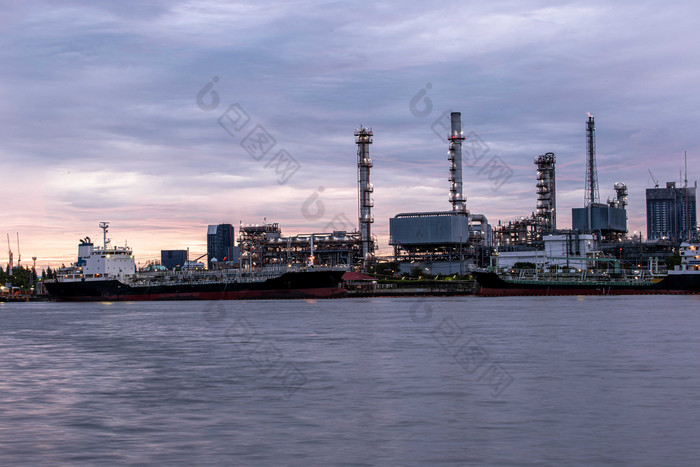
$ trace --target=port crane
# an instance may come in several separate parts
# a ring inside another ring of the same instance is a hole
[[[186,263],[186,268],[188,269],[193,267],[192,265],[196,264],[199,260],[208,255],[208,253],[206,253],[198,257],[193,260],[189,260],[189,258]],[[188,258],[189,256],[189,248],[188,250]]]
[[[654,182],[655,188],[659,188],[659,183],[655,178],[652,173],[650,169],[648,169],[648,171],[651,177],[653,182]]]
[[[198,257],[191,261],[192,263],[196,262],[200,259],[208,255],[207,254],[207,253],[204,254]]]
[[[20,268],[21,266],[21,254],[20,249],[19,236],[18,232],[16,233],[17,237],[18,256],[17,261],[17,267]]]
[[[13,274],[13,254],[11,248],[9,236],[9,232],[7,235],[8,247],[8,255],[9,259],[8,264],[8,276],[12,276]]]

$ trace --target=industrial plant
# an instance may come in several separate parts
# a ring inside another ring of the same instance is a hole
[[[374,204],[372,197],[373,186],[370,180],[370,170],[373,164],[370,154],[370,146],[373,142],[373,133],[370,128],[361,126],[354,133],[357,150],[358,190],[358,229],[353,231],[337,230],[326,232],[316,232],[284,236],[279,223],[265,221],[260,224],[239,224],[237,245],[234,245],[234,228],[232,224],[209,225],[207,238],[208,248],[208,269],[229,268],[253,269],[280,266],[319,266],[367,269],[375,262],[376,238],[372,233],[371,225],[375,222],[371,211]]]
[[[239,224],[236,243],[233,224],[210,225],[207,232],[207,253],[190,262],[185,250],[163,250],[162,264],[170,269],[190,265],[204,267],[196,261],[207,255],[207,269],[235,268],[252,269],[284,266],[329,266],[367,271],[378,262],[397,262],[399,272],[410,273],[417,270],[430,274],[466,274],[474,268],[490,266],[506,268],[522,263],[545,267],[570,267],[585,268],[593,262],[612,257],[640,268],[643,263],[656,264],[671,254],[680,241],[694,238],[697,233],[695,186],[678,188],[670,181],[665,188],[647,189],[647,241],[643,243],[641,234],[629,238],[627,228],[628,187],[622,182],[617,182],[606,202],[600,202],[596,155],[595,118],[589,114],[585,126],[585,158],[586,166],[583,205],[572,209],[572,228],[561,228],[557,225],[556,156],[552,151],[534,157],[534,208],[531,215],[491,225],[485,215],[469,209],[462,174],[462,147],[465,140],[460,112],[451,112],[450,131],[446,134],[449,208],[418,212],[399,212],[389,219],[389,245],[394,249],[390,257],[376,258],[377,241],[372,232],[373,214],[370,147],[373,143],[373,129],[362,126],[353,132],[357,148],[358,218],[356,229],[284,235],[279,223],[265,221],[261,224]]]
[[[444,188],[449,203],[427,211],[402,211],[388,219],[390,256],[376,256],[377,241],[372,229],[374,223],[371,175],[373,163],[370,153],[374,135],[370,127],[361,126],[354,131],[357,159],[357,223],[354,229],[344,225],[342,230],[329,226],[326,231],[284,235],[279,222],[239,223],[238,232],[231,222],[207,226],[207,252],[192,259],[188,249],[161,250],[160,263],[150,262],[138,271],[155,277],[172,269],[187,274],[205,273],[215,277],[308,269],[356,271],[348,283],[374,279],[356,272],[376,272],[384,262],[392,274],[465,276],[479,268],[538,271],[601,271],[601,265],[656,272],[674,255],[678,256],[682,242],[698,241],[696,206],[697,183],[688,187],[686,155],[686,175],[681,187],[670,181],[662,188],[649,170],[655,187],[646,189],[647,237],[644,242],[642,232],[630,236],[627,228],[628,186],[622,181],[615,182],[606,201],[602,202],[597,174],[595,120],[590,113],[585,124],[585,172],[583,205],[572,208],[572,228],[562,228],[557,222],[557,156],[551,151],[534,156],[533,191],[533,209],[530,215],[491,225],[481,207],[469,205],[463,179],[463,145],[465,141],[460,112],[452,112],[445,138],[447,145],[447,183]],[[60,270],[64,277],[83,274],[86,259],[98,251],[88,237],[80,242],[78,263]],[[17,264],[7,235],[9,260],[6,277],[18,282],[22,268],[17,234]],[[104,248],[108,247],[107,222],[99,224],[104,231]],[[8,282],[3,289],[14,291]]]
[[[422,267],[432,272],[445,274],[464,273],[466,260],[473,264],[473,259],[487,256],[492,243],[492,231],[485,215],[472,213],[467,208],[467,200],[463,189],[462,168],[462,144],[465,139],[461,128],[461,114],[454,111],[451,115],[451,132],[447,135],[448,147],[447,158],[450,163],[448,180],[450,184],[449,199],[452,209],[447,211],[414,212],[400,213],[390,219],[390,237],[389,244],[394,247],[394,260],[399,262],[404,273],[412,267]],[[478,222],[478,228],[473,224]]]

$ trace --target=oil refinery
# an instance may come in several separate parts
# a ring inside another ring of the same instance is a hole
[[[463,145],[466,139],[462,130],[461,112],[451,112],[450,117],[450,132],[446,134],[449,187],[447,191],[449,210],[438,206],[429,211],[397,213],[389,219],[389,244],[394,252],[390,256],[376,257],[377,241],[372,232],[374,222],[372,193],[374,189],[370,179],[370,169],[374,166],[369,152],[374,136],[371,128],[360,126],[354,133],[357,150],[357,182],[358,217],[356,229],[290,235],[283,235],[279,223],[271,222],[239,226],[236,254],[227,254],[228,260],[217,266],[251,269],[280,265],[344,266],[365,271],[378,262],[397,262],[400,272],[409,273],[417,269],[429,274],[465,274],[475,268],[489,266],[510,267],[519,262],[534,264],[539,267],[564,266],[585,267],[586,258],[615,257],[637,267],[664,259],[672,253],[680,238],[659,238],[641,243],[641,236],[630,238],[627,231],[628,188],[624,182],[616,182],[613,187],[614,195],[601,203],[597,171],[595,128],[595,118],[589,114],[585,126],[586,147],[585,151],[586,167],[583,205],[572,209],[572,227],[564,229],[557,225],[556,156],[552,151],[534,157],[534,208],[531,215],[492,225],[484,214],[469,206],[462,173]],[[686,181],[685,193],[674,195],[684,209],[681,215],[687,239],[697,232],[695,212],[695,188],[688,188]],[[671,196],[657,188],[646,197],[662,200]],[[660,220],[670,207],[660,201],[655,204]]]
[[[399,212],[388,219],[390,255],[381,257],[376,256],[378,243],[373,231],[374,186],[371,182],[373,129],[362,125],[354,131],[357,159],[357,223],[354,229],[343,226],[344,230],[336,230],[284,235],[279,223],[265,221],[259,224],[239,224],[236,237],[233,224],[209,225],[207,232],[207,253],[190,261],[188,250],[161,250],[161,263],[147,263],[148,271],[161,269],[260,270],[284,267],[326,267],[370,271],[379,263],[392,262],[397,273],[421,273],[439,275],[465,275],[478,267],[510,268],[519,263],[539,268],[564,267],[586,268],[592,259],[613,258],[633,268],[657,265],[676,251],[681,242],[697,238],[696,187],[688,187],[687,176],[682,188],[669,181],[664,189],[655,180],[655,187],[647,190],[647,242],[642,242],[641,234],[630,237],[627,230],[628,187],[624,182],[614,183],[612,196],[601,202],[596,157],[595,118],[589,114],[585,126],[585,177],[583,206],[572,208],[572,227],[564,228],[557,224],[557,157],[553,151],[534,156],[533,209],[531,215],[491,224],[481,208],[469,205],[463,179],[463,144],[470,142],[463,134],[461,112],[451,112],[445,140],[447,144],[447,177],[446,192],[449,206],[435,206],[432,210]],[[8,236],[9,263],[8,270],[12,275],[13,258]],[[206,263],[198,262],[206,256]]]

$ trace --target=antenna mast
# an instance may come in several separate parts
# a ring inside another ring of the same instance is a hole
[[[18,253],[17,266],[18,268],[21,267],[21,254],[20,247],[19,236],[18,232],[16,232],[17,238]]]
[[[104,230],[103,231],[103,249],[107,250],[107,245],[110,241],[111,240],[107,239],[107,235],[109,224],[109,222],[100,222],[99,227]]]

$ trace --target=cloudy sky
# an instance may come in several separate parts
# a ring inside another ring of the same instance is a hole
[[[110,220],[113,243],[132,245],[139,262],[159,256],[159,249],[190,248],[193,253],[205,252],[206,224],[279,221],[285,234],[311,232],[355,222],[357,216],[355,127],[373,127],[375,226],[382,253],[388,253],[388,218],[401,211],[449,209],[446,149],[439,118],[448,110],[461,111],[465,134],[472,134],[463,176],[469,211],[485,214],[492,224],[531,214],[536,202],[534,156],[552,151],[557,155],[558,227],[570,226],[570,210],[583,204],[586,111],[596,117],[599,182],[602,201],[612,196],[615,181],[626,181],[630,191],[629,231],[645,231],[644,189],[652,185],[648,169],[662,182],[677,180],[687,149],[691,184],[698,177],[700,50],[697,46],[700,6],[690,1],[571,2],[563,1],[345,2],[333,1],[94,1],[0,2],[0,193],[2,197],[0,263],[7,260],[5,233],[20,235],[23,260],[37,255],[39,265],[74,261],[79,237],[99,238],[98,222]]]

